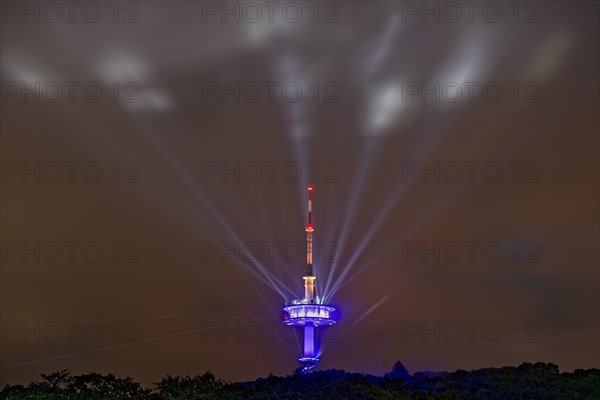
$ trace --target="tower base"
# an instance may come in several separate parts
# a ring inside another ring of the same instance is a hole
[[[310,371],[316,367],[320,361],[319,358],[313,357],[302,357],[298,359],[299,362],[302,366],[300,372],[302,373],[306,373]]]

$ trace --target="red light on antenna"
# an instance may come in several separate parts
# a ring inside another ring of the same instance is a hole
[[[312,185],[311,187],[310,185],[307,189],[308,191],[312,191],[313,189]]]

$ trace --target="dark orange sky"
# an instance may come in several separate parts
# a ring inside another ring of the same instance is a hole
[[[598,2],[481,2],[472,9],[458,3],[373,1],[271,3],[166,1],[78,2],[73,9],[34,2],[1,2],[1,291],[0,384],[25,383],[54,370],[113,372],[151,384],[167,374],[195,375],[209,369],[224,379],[241,380],[293,371],[299,354],[296,333],[280,323],[282,304],[302,295],[306,184],[313,184],[317,290],[340,309],[339,325],[323,330],[321,367],[382,374],[399,359],[411,370],[448,370],[519,364],[526,361],[554,362],[565,370],[599,367],[599,117]]]

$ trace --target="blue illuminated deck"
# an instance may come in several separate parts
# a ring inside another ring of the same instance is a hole
[[[284,317],[283,318],[283,323],[287,325],[303,326],[309,324],[316,326],[324,326],[336,324],[333,314],[336,310],[336,308],[330,305],[316,304],[309,303],[311,304],[294,304],[288,305],[283,308]]]

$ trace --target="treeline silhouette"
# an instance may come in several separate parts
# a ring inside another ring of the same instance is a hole
[[[167,376],[150,388],[145,388],[131,378],[120,378],[112,374],[104,375],[92,373],[73,376],[66,370],[42,376],[42,380],[28,385],[6,385],[0,393],[0,399],[90,399],[95,400],[130,399],[251,400],[296,400],[355,400],[460,400],[464,399],[509,400],[547,400],[554,399],[567,400],[600,399],[600,369],[577,370],[571,373],[560,373],[558,366],[550,363],[524,363],[517,367],[487,368],[470,371],[458,370],[454,372],[420,372],[410,375],[402,363],[396,362],[392,370],[382,377],[339,370],[325,370],[303,375],[296,371],[291,375],[279,377],[273,375],[250,382],[229,382],[216,378],[210,371],[195,377]]]

